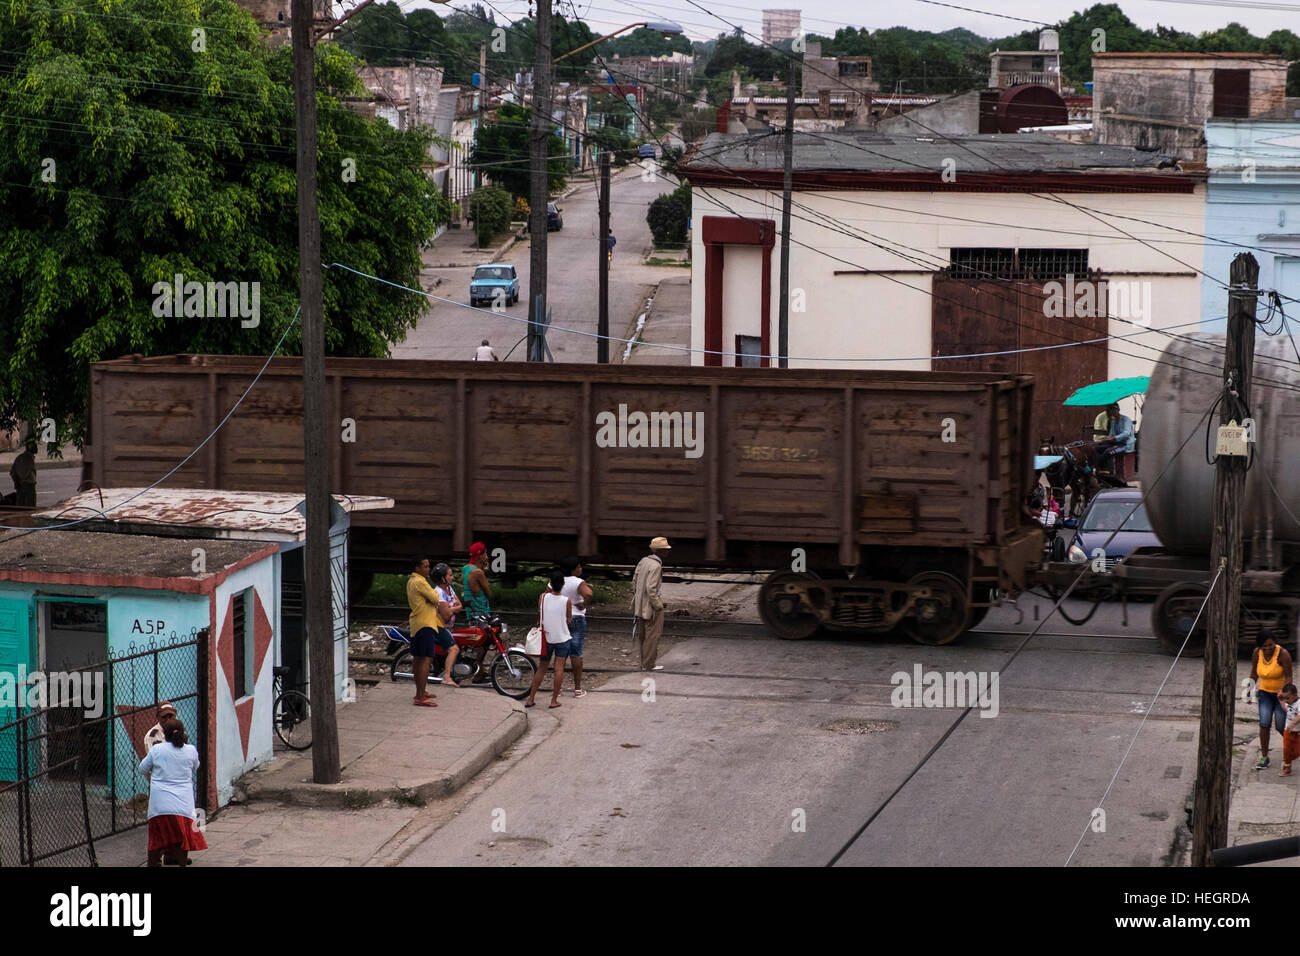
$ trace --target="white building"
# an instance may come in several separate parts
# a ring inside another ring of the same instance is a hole
[[[1118,147],[1083,146],[1040,135],[1017,134],[918,139],[858,131],[796,135],[790,270],[789,366],[1018,371],[1037,374],[1038,426],[1044,437],[1078,438],[1081,417],[1059,404],[1072,390],[1097,380],[1148,373],[1169,337],[1155,330],[1174,326],[1191,333],[1199,313],[1201,245],[1162,229],[1164,223],[1199,232],[1205,210],[1204,178],[1180,172],[1159,154]],[[782,170],[781,138],[712,134],[681,172],[692,181],[692,345],[696,364],[777,364],[760,358],[777,353]],[[980,358],[936,358],[986,353],[1014,353]]]
[[[769,44],[784,40],[791,40],[801,36],[801,9],[766,9],[762,11],[763,17],[763,25],[762,30],[763,42]]]

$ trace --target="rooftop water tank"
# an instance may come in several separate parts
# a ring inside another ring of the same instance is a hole
[[[1059,32],[1053,29],[1045,29],[1040,32],[1039,43],[1039,49],[1042,51],[1059,51]]]

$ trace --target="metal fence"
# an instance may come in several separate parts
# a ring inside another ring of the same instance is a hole
[[[192,743],[205,755],[208,717],[207,676],[207,629],[187,636],[127,649],[124,655],[58,673],[65,686],[98,686],[93,700],[85,695],[72,707],[65,695],[53,706],[26,707],[20,702],[18,719],[0,727],[0,865],[96,865],[94,840],[147,824],[148,782],[137,768],[145,753],[144,737],[157,721],[156,703],[168,699],[175,705]],[[196,804],[206,806],[208,769],[205,759],[195,782]]]

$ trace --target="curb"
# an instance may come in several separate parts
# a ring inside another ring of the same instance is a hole
[[[291,806],[315,808],[359,809],[388,801],[418,805],[450,796],[465,785],[523,735],[527,728],[527,716],[520,703],[516,703],[509,714],[469,752],[448,769],[430,780],[411,787],[398,786],[371,788],[353,786],[345,781],[335,784],[315,784],[309,781],[285,785],[267,785],[254,780],[245,784],[245,803],[272,802]]]

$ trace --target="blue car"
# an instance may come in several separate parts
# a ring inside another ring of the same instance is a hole
[[[1102,490],[1093,497],[1078,523],[1073,540],[1067,550],[1067,561],[1080,565],[1093,560],[1093,549],[1104,548],[1105,571],[1110,573],[1119,561],[1136,549],[1142,547],[1160,547],[1160,542],[1151,527],[1144,507],[1141,503],[1142,493],[1139,489],[1123,488]]]
[[[656,149],[654,145],[650,143],[646,143],[639,146],[638,154],[640,158],[656,158]]]
[[[503,296],[506,304],[513,304],[519,300],[520,286],[515,266],[508,264],[486,264],[476,267],[470,283],[470,305],[476,305],[480,302],[491,303]]]

